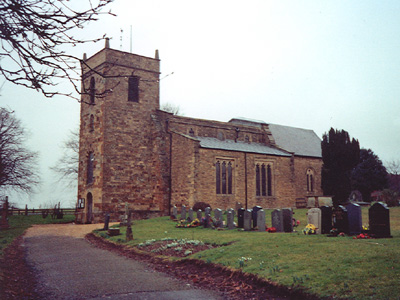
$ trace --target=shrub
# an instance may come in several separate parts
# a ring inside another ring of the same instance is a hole
[[[203,211],[205,211],[205,208],[210,207],[210,208],[212,207],[208,204],[204,202],[196,202],[193,207],[193,211],[195,211],[195,212],[199,210],[200,208]]]

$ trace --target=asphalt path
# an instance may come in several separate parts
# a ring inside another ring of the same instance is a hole
[[[26,258],[29,265],[33,268],[38,280],[37,292],[41,299],[175,299],[224,299],[221,295],[214,291],[196,289],[188,283],[181,281],[166,274],[155,271],[146,263],[123,257],[112,252],[94,247],[83,238],[85,231],[75,226],[86,226],[69,224],[70,225],[50,225],[36,226],[28,230],[24,238],[24,246],[26,250]]]

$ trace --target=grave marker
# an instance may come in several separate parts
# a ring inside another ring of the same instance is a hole
[[[293,213],[291,209],[289,208],[284,208],[283,210],[282,208],[283,222],[283,228],[284,232],[293,232]]]
[[[186,220],[186,206],[184,205],[182,205],[181,210],[181,220]]]
[[[357,204],[353,203],[351,203],[346,206],[346,209],[348,213],[349,233],[351,235],[357,235],[361,233],[362,227],[362,218],[361,207]]]
[[[342,232],[346,234],[349,234],[349,230],[348,217],[346,208],[341,205],[338,206],[338,207],[334,209],[333,214],[333,220],[334,226],[338,231],[340,233]]]
[[[199,221],[200,222],[202,222],[202,211],[203,210],[199,209],[196,214],[197,218]]]
[[[263,208],[260,206],[254,206],[252,210],[252,216],[253,224],[253,228],[257,227],[257,212]]]
[[[191,208],[189,208],[188,215],[188,221],[191,222],[194,220],[193,211],[193,209]]]
[[[252,210],[248,209],[244,211],[244,216],[243,227],[245,231],[250,231],[251,229],[252,214]]]
[[[322,230],[321,229],[321,209],[317,208],[312,208],[308,210],[307,215],[308,224],[313,224],[316,228],[316,234],[321,234]]]
[[[324,234],[329,234],[332,228],[332,207],[328,206],[323,206],[319,209],[321,209],[321,233]]]
[[[389,209],[385,204],[381,202],[377,202],[369,208],[369,220],[370,232],[374,237],[379,238],[387,238],[391,237],[390,228],[390,218]]]
[[[239,208],[238,211],[238,228],[244,228],[244,215],[245,209],[243,208]]]
[[[227,228],[229,229],[233,229],[235,228],[234,221],[234,211],[232,210],[228,210],[227,213]]]
[[[265,232],[266,228],[266,220],[265,211],[262,209],[257,211],[257,223],[258,231],[263,232]]]
[[[272,228],[273,226],[276,230],[276,232],[282,232],[284,231],[283,224],[283,215],[281,210],[279,209],[277,209],[271,212],[271,216]]]
[[[174,204],[172,211],[172,215],[174,219],[177,219],[178,217],[178,213],[177,208]]]
[[[216,220],[216,227],[221,228],[223,227],[223,219],[222,210],[218,208],[214,210],[214,217]]]

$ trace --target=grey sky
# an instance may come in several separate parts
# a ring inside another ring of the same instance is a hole
[[[352,137],[359,139],[361,147],[370,148],[384,161],[400,159],[400,98],[399,72],[400,68],[400,1],[394,1],[214,1],[143,1],[117,0],[109,7],[118,17],[102,16],[99,21],[76,33],[86,39],[105,34],[111,38],[111,48],[130,51],[130,29],[131,25],[133,53],[152,57],[156,48],[160,51],[162,77],[175,72],[161,80],[161,102],[169,102],[179,106],[184,114],[189,117],[226,121],[234,117],[244,117],[277,124],[313,129],[320,137],[332,127],[348,131]],[[15,110],[16,114],[31,131],[30,147],[40,152],[43,184],[39,193],[32,197],[32,206],[58,199],[66,203],[75,201],[76,191],[64,191],[54,184],[54,176],[47,169],[58,159],[62,142],[79,123],[79,104],[74,100],[63,98],[47,99],[37,93],[6,83],[1,92],[1,104]],[[103,42],[65,50],[80,57],[85,52],[90,56],[103,48]]]

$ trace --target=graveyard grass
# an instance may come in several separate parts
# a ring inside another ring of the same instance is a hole
[[[175,228],[176,222],[164,217],[134,222],[132,228],[134,240],[127,244],[134,246],[151,239],[159,240],[164,238],[189,239],[200,240],[207,243],[229,246],[219,247],[196,253],[186,257],[203,260],[208,263],[218,264],[235,269],[241,269],[245,272],[252,273],[269,280],[294,289],[302,289],[321,297],[328,297],[352,299],[363,299],[367,298],[382,299],[397,299],[400,294],[400,207],[390,208],[391,234],[394,238],[386,239],[354,239],[350,236],[342,237],[328,237],[324,235],[303,235],[302,230],[307,224],[306,209],[295,209],[294,217],[301,222],[294,233],[272,233],[252,231],[227,230],[219,231],[200,227],[194,228]],[[107,237],[116,242],[124,243],[125,227],[121,227],[121,235],[114,237]],[[363,225],[368,225],[368,208],[362,208]],[[267,225],[271,226],[271,211],[266,209]],[[252,259],[240,263],[242,257]]]

